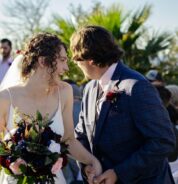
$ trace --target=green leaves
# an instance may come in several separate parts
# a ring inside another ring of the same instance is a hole
[[[11,153],[9,151],[5,149],[5,148],[1,143],[0,145],[0,156],[7,156]]]
[[[130,24],[127,31],[130,32],[134,33],[135,32],[145,23],[151,14],[151,6],[146,5],[141,9],[136,10],[132,16],[129,18],[131,19]]]
[[[34,184],[36,180],[35,181],[35,177],[23,176],[22,176],[18,177],[18,179],[17,184]]]
[[[29,142],[26,142],[27,146],[27,150],[32,153],[34,153],[38,155],[46,155],[50,154],[50,151],[46,148],[48,147],[44,146],[41,144]]]
[[[42,121],[43,119],[42,115],[37,109],[36,116],[36,120],[38,121]]]
[[[23,164],[22,163],[19,167],[19,168],[23,174],[25,174],[27,169],[25,165]]]
[[[45,166],[46,166],[52,163],[53,161],[50,157],[46,157],[45,162]]]
[[[29,138],[30,138],[32,142],[37,142],[38,139],[39,141],[39,135],[36,127],[35,126],[29,130]]]
[[[10,171],[6,168],[3,168],[3,169],[5,173],[5,174],[10,175],[12,175]]]

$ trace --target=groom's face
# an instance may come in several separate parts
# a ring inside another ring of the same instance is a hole
[[[93,79],[93,68],[91,64],[90,65],[90,61],[75,61],[75,62],[79,67],[82,71],[87,79]]]

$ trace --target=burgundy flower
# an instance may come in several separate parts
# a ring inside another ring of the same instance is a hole
[[[0,166],[1,164],[4,168],[6,165],[6,158],[4,156],[0,156]]]
[[[13,140],[16,144],[18,141],[18,136],[15,134],[12,138],[12,142]]]
[[[16,50],[16,54],[21,54],[21,50]]]
[[[106,100],[111,101],[112,101],[116,98],[117,94],[117,93],[113,91],[109,91],[106,96]]]
[[[122,94],[123,90],[120,90],[118,86],[117,87],[117,82],[116,84],[111,91],[109,91],[106,95],[106,100],[112,102],[110,103],[115,103],[117,101],[118,95]]]
[[[11,163],[11,158],[9,157],[7,157],[5,162],[6,168],[10,168],[9,167]]]
[[[22,140],[23,136],[23,134],[19,131],[18,131],[12,136],[12,140],[16,143],[18,143],[18,141]]]

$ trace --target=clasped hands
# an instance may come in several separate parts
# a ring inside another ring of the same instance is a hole
[[[117,176],[113,169],[106,170],[106,171],[102,173],[102,171],[100,171],[96,170],[96,168],[90,165],[87,165],[84,170],[85,170],[85,173],[87,177],[88,181],[89,184],[115,184],[117,180]]]

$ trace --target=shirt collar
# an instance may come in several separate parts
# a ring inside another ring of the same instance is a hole
[[[115,64],[112,64],[102,76],[99,80],[99,85],[100,83],[101,87],[105,92],[105,90],[107,87],[109,83],[109,82],[111,79],[113,75],[117,65],[117,63],[113,63]]]

